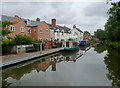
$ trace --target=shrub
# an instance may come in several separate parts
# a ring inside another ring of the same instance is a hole
[[[32,38],[30,36],[24,35],[16,35],[14,39],[13,40],[14,44],[17,45],[25,45],[32,44]]]
[[[10,39],[4,39],[3,41],[2,39],[2,44],[3,46],[7,45],[11,45],[12,40]]]
[[[36,39],[32,41],[34,42],[32,43],[40,43],[43,42]]]

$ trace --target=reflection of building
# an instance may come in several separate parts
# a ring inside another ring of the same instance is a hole
[[[59,63],[65,61],[69,61],[67,62],[71,61],[75,62],[82,54],[81,50],[77,51],[77,52],[73,54],[73,53],[70,55],[71,54],[63,55],[60,53],[58,53],[54,55],[43,58],[40,60],[38,60],[32,61],[26,64],[26,63],[21,65],[16,68],[16,67],[12,69],[10,69],[8,70],[3,72],[3,77],[4,79],[2,80],[9,78],[7,77],[12,77],[14,79],[20,80],[23,75],[24,77],[24,74],[29,74],[32,70],[36,69],[37,72],[43,71],[44,72],[47,70],[50,65],[52,65],[51,68],[52,66],[52,71],[56,71],[56,67],[57,63]]]
[[[52,71],[56,71],[56,62],[52,62]]]
[[[43,59],[45,60],[41,63],[37,64],[36,64],[37,66],[36,69],[38,73],[41,69],[44,73],[50,65],[50,57],[47,57]],[[42,60],[41,59],[41,61],[42,61]]]

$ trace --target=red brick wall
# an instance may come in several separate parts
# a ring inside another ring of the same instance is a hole
[[[37,32],[38,34],[38,30],[37,27],[31,27],[31,34],[30,34],[33,40],[34,39],[38,39],[37,36],[38,38]],[[35,30],[36,30],[36,31],[35,32]]]
[[[19,23],[14,24],[15,27],[15,31],[9,34],[7,34],[11,37],[15,37],[16,34],[21,34],[22,35],[27,34],[27,27],[25,26],[25,22],[20,19],[19,17],[16,17],[12,19],[11,18],[10,22],[15,22],[15,21]],[[24,29],[24,32],[21,32],[21,27],[24,27],[25,31]],[[8,30],[11,30],[10,28],[11,26],[11,24],[8,28]]]
[[[90,35],[87,33],[86,32],[83,36],[83,40],[85,40],[87,37],[87,39],[91,39],[91,35]]]
[[[37,39],[39,40],[41,38],[44,40],[48,39],[49,41],[50,39],[50,30],[49,25],[48,25],[44,22],[40,24],[37,28],[37,36],[38,34]],[[46,33],[46,29],[48,29],[48,34]],[[40,29],[42,29],[42,33],[40,33]]]
[[[15,26],[15,31],[9,34],[7,35],[11,37],[16,37],[14,36],[18,34],[23,35],[25,34],[32,37],[32,39],[38,39],[38,41],[41,37],[43,40],[49,39],[47,40],[50,40],[50,29],[48,24],[45,23],[47,22],[42,22],[41,24],[36,27],[27,27],[25,22],[20,18],[18,17],[16,17],[12,19],[11,18],[10,22],[16,22],[14,21],[18,22],[12,26]],[[21,32],[21,27],[24,27],[24,32]],[[29,33],[28,35],[28,29],[32,30],[31,31],[30,35]],[[8,26],[8,30],[12,30],[9,28],[13,25],[9,25],[11,26]],[[40,29],[42,29],[42,34],[40,33]],[[48,34],[46,33],[46,29],[48,29]],[[34,31],[35,30],[37,31]]]

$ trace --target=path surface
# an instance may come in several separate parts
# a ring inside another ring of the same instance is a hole
[[[43,51],[40,53],[40,51],[28,53],[24,53],[11,55],[0,56],[1,60],[2,59],[0,63],[1,64],[7,63],[13,61],[20,60],[24,58],[27,58],[32,57],[38,55],[39,56],[40,55],[44,55],[45,53],[49,53],[57,51],[61,49],[62,48],[56,48],[52,49],[47,49]]]

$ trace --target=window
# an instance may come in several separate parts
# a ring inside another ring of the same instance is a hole
[[[48,41],[48,38],[45,40]]]
[[[21,27],[21,32],[24,32],[24,27]]]
[[[11,26],[11,31],[15,31],[15,26]]]
[[[32,33],[31,32],[30,28],[29,30],[28,28],[28,34]]]
[[[40,29],[40,33],[42,33],[42,29]]]
[[[48,34],[48,29],[46,29],[46,33]]]
[[[42,38],[40,38],[40,41],[42,41]]]
[[[47,65],[49,61],[47,58],[46,61]]]
[[[37,31],[35,28],[34,31]]]
[[[62,31],[62,36],[64,34]]]

